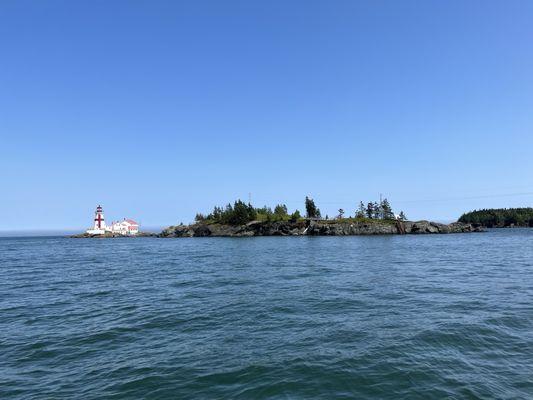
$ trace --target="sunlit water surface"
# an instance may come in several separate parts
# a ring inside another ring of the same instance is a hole
[[[163,239],[149,238],[97,240],[54,237],[0,239],[0,399],[136,399],[239,398],[246,399],[279,398],[436,399],[449,398],[520,399],[533,398],[533,229],[497,230],[479,234],[359,237],[295,237]]]

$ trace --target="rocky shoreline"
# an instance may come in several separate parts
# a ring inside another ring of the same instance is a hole
[[[102,235],[97,235],[91,234],[84,232],[86,233],[82,233],[69,236],[71,238],[121,238],[128,237],[126,238],[143,237],[157,237],[160,235],[159,234],[148,232],[140,232],[137,234],[133,236],[125,236],[120,234],[108,232]]]
[[[366,235],[411,234],[437,234],[483,232],[482,228],[459,222],[444,224],[427,221],[385,221],[381,220],[369,221],[321,221],[305,220],[294,222],[284,221],[270,222],[253,221],[244,225],[236,226],[217,224],[209,224],[199,223],[188,225],[171,226],[163,230],[158,236],[163,238],[182,237],[240,237],[263,236],[333,236]]]
[[[244,225],[237,226],[211,223],[197,223],[189,225],[181,225],[171,226],[165,229],[161,233],[141,232],[134,236],[124,236],[119,234],[107,233],[103,235],[93,235],[86,233],[68,236],[72,238],[108,238],[141,237],[176,238],[187,237],[241,237],[264,236],[342,236],[365,235],[422,234],[438,234],[484,232],[484,228],[465,223],[457,222],[445,224],[428,221],[397,221],[377,220],[351,221],[321,220],[317,221],[311,220],[301,220],[295,222],[285,221],[269,222],[253,221]]]

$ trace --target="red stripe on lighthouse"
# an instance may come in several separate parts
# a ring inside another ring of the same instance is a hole
[[[98,223],[98,228],[101,228],[101,223],[102,219],[101,214],[98,213],[97,216],[97,218],[95,218],[95,221],[99,222]]]

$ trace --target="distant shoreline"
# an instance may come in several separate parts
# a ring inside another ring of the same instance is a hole
[[[517,227],[526,228],[533,227],[533,208],[529,207],[524,207],[520,208],[514,208],[484,209],[471,211],[464,214],[460,217],[458,221],[471,224],[484,226],[490,228],[513,228]]]

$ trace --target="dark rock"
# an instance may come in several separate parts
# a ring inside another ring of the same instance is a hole
[[[138,234],[134,235],[121,235],[116,233],[106,232],[105,234],[99,235],[95,235],[89,234],[85,232],[85,233],[78,234],[69,236],[71,238],[124,238],[147,237],[160,237],[161,235],[162,234],[158,234],[149,232],[139,232]]]
[[[253,221],[245,225],[235,226],[216,224],[207,224],[199,223],[188,226],[172,226],[161,232],[160,237],[203,237],[212,236],[235,237],[258,236],[330,236],[363,235],[412,234],[432,234],[455,233],[478,232],[482,230],[471,225],[457,222],[448,225],[429,221],[407,221],[403,222],[397,221],[370,220],[337,221],[302,220],[295,222],[282,221],[274,222],[267,222]]]

